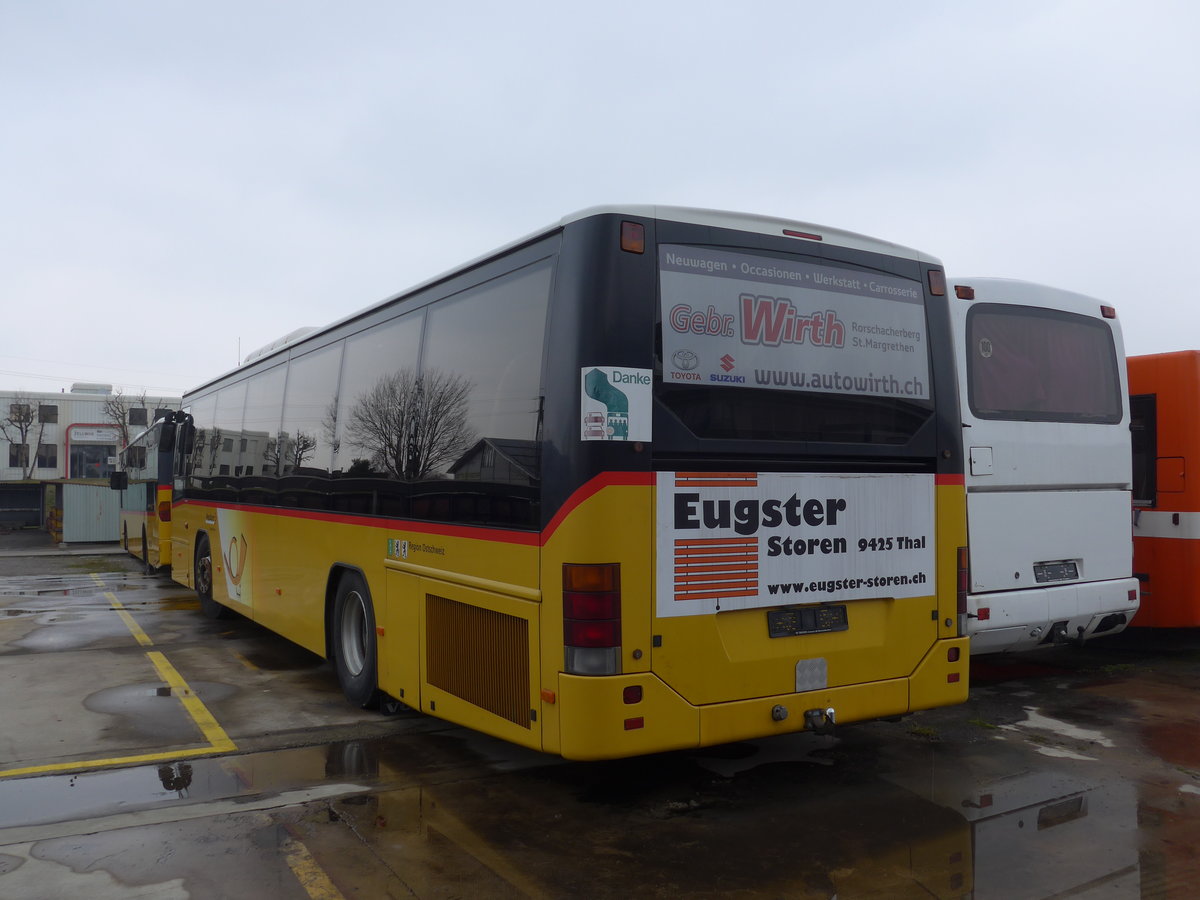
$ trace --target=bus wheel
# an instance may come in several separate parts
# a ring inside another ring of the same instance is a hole
[[[209,540],[206,535],[201,535],[197,541],[194,565],[194,585],[199,598],[203,614],[210,619],[220,619],[228,616],[229,610],[213,599],[212,558]]]
[[[360,575],[346,571],[339,581],[334,609],[332,646],[338,681],[347,699],[356,706],[365,708],[373,705],[377,700],[376,679],[376,658],[375,621],[369,593]]]

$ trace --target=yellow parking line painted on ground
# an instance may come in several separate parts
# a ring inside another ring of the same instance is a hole
[[[16,777],[30,775],[60,773],[85,769],[132,765],[194,757],[213,754],[217,748],[206,746],[202,747],[102,759],[89,759],[4,770],[0,770],[0,778]]]
[[[155,666],[159,673],[171,688],[174,695],[178,697],[213,749],[223,751],[235,750],[236,746],[217,722],[200,699],[191,689],[162,653],[158,651],[149,651],[146,655]]]
[[[243,666],[252,671],[260,671],[260,668],[257,666],[241,653],[235,650],[229,650],[230,654],[240,662]]]
[[[0,770],[0,778],[71,771],[88,768],[128,765],[189,757],[236,750],[236,745],[227,735],[200,699],[160,651],[147,651],[146,656],[179,700],[208,743],[205,747],[140,754],[113,758],[81,760],[4,770]],[[112,592],[106,592],[105,596],[131,633],[141,646],[153,646],[152,640],[137,623]],[[91,573],[93,581],[103,589],[104,581],[97,573]]]
[[[105,596],[109,601],[112,607],[122,619],[128,629],[141,646],[153,646],[152,640],[137,623],[112,592],[106,592]]]
[[[293,836],[284,839],[282,846],[287,863],[308,895],[313,900],[344,900],[344,895],[337,889],[324,871],[315,860],[305,845]]]

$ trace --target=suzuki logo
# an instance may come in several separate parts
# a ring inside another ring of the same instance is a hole
[[[728,354],[724,355],[720,360],[721,367],[727,372],[731,371],[734,367],[734,358]]]

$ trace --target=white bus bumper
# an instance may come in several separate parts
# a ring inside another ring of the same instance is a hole
[[[967,595],[967,629],[972,655],[1029,650],[1063,640],[1086,640],[1092,637],[1117,633],[1128,625],[1139,607],[1138,581],[1132,578],[1106,581],[1063,585],[1025,590]]]

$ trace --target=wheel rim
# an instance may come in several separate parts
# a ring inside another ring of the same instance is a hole
[[[340,656],[348,673],[353,676],[358,676],[365,668],[367,643],[366,624],[367,620],[364,597],[357,591],[350,591],[346,596],[343,606],[339,631]]]
[[[212,565],[211,555],[208,552],[208,548],[204,547],[197,560],[196,569],[196,589],[199,594],[206,595],[211,589],[212,581],[211,577]]]

